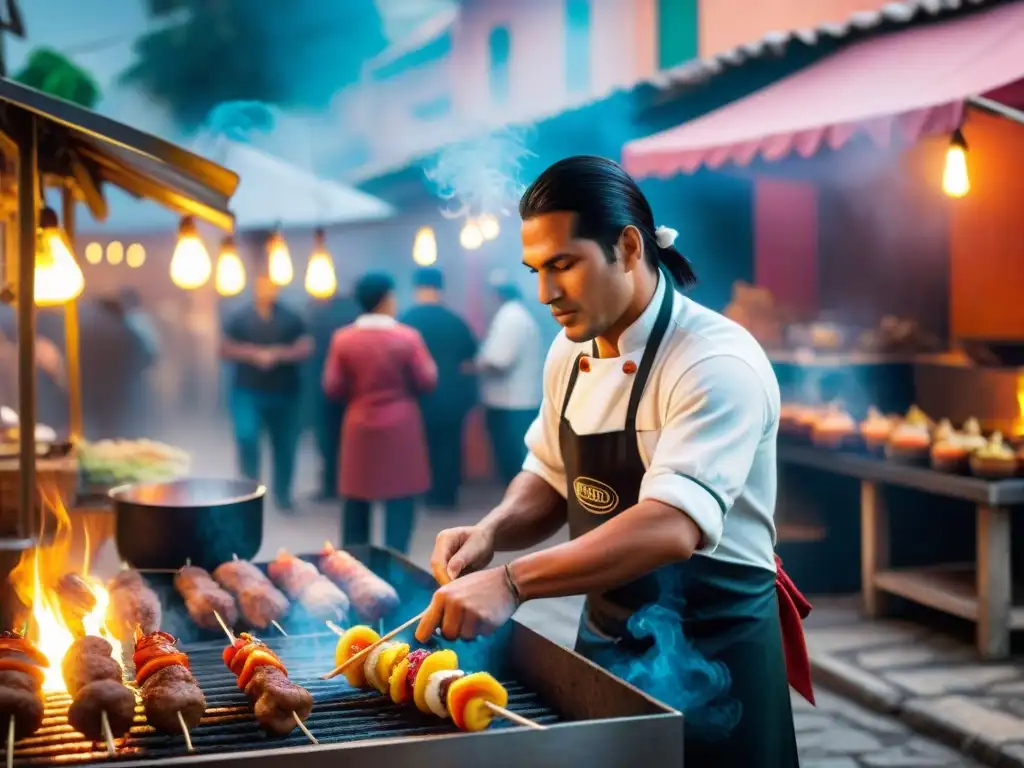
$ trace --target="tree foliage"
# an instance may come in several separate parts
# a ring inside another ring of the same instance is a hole
[[[190,131],[200,126],[214,107],[223,102],[256,101],[282,107],[319,108],[326,106],[337,91],[357,80],[364,62],[385,47],[381,20],[373,0],[287,0],[149,0],[149,11],[159,24],[134,42],[135,61],[122,75],[123,82],[138,86],[154,100],[168,108],[179,126]]]
[[[37,48],[30,54],[26,64],[14,77],[16,81],[51,95],[82,106],[92,110],[99,101],[102,93],[93,76],[58,52],[48,48]]]

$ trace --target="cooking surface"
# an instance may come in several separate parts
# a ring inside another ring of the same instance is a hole
[[[266,643],[284,660],[291,678],[308,689],[314,698],[314,709],[306,724],[321,744],[335,744],[361,740],[458,733],[453,723],[420,713],[413,707],[399,707],[382,695],[352,689],[342,676],[326,682],[318,678],[333,666],[333,653],[337,638],[332,633],[310,636],[266,639]],[[252,706],[220,658],[225,642],[212,641],[185,646],[194,673],[206,697],[208,709],[200,725],[190,733],[197,754],[221,753],[309,745],[309,741],[297,728],[286,739],[267,737],[260,729],[252,713]],[[47,765],[179,757],[188,755],[183,736],[159,734],[146,724],[141,704],[137,708],[136,723],[127,739],[119,743],[117,755],[109,756],[103,744],[89,744],[67,724],[66,715],[70,697],[65,694],[49,695],[44,724],[37,734],[16,744],[14,765]],[[511,679],[502,680],[509,693],[508,709],[545,725],[559,722],[559,716],[536,695]],[[512,727],[507,722],[495,720],[492,729]]]

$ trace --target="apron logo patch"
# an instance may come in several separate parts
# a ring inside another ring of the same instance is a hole
[[[594,514],[607,514],[615,510],[619,503],[619,496],[611,487],[595,479],[584,477],[578,477],[573,482],[574,493],[580,505]]]

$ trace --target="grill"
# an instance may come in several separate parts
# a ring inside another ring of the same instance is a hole
[[[399,707],[379,694],[351,689],[342,676],[326,682],[318,676],[332,667],[336,637],[330,633],[294,634],[292,629],[309,626],[303,616],[293,615],[284,625],[290,635],[262,638],[283,658],[292,679],[309,689],[316,703],[306,724],[320,743],[314,746],[297,729],[286,738],[267,737],[258,727],[249,702],[220,658],[225,641],[191,630],[192,639],[181,643],[190,656],[192,669],[206,696],[208,708],[201,724],[190,733],[196,752],[188,754],[183,736],[158,734],[146,724],[142,707],[137,708],[136,724],[111,757],[102,745],[88,743],[66,723],[69,696],[62,694],[48,696],[44,725],[34,736],[15,745],[15,766],[109,763],[125,766],[185,765],[219,766],[245,759],[245,768],[277,768],[300,759],[303,768],[335,768],[339,766],[483,766],[499,768],[580,765],[596,768],[631,765],[645,759],[668,765],[682,765],[682,716],[581,658],[514,621],[494,638],[472,643],[437,642],[458,652],[462,669],[491,671],[509,691],[509,710],[548,727],[541,732],[497,720],[487,732],[462,734],[449,722],[419,713],[414,707]],[[393,626],[417,612],[427,603],[434,581],[425,573],[388,551],[367,548],[352,551],[400,591],[404,606],[384,623]],[[168,576],[150,579],[164,599],[166,628],[184,624],[180,599],[175,601]]]

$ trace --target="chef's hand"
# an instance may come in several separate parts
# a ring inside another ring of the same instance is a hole
[[[436,538],[435,545],[431,559],[431,569],[436,580],[442,587],[463,574],[483,569],[493,560],[494,550],[493,537],[489,530],[480,526],[468,526],[442,530]]]
[[[443,635],[448,640],[464,639],[471,640],[480,635],[489,635],[508,621],[517,609],[517,602],[508,583],[503,568],[492,568],[463,576],[438,589],[417,628],[415,635],[419,642],[426,643],[438,627]]]

